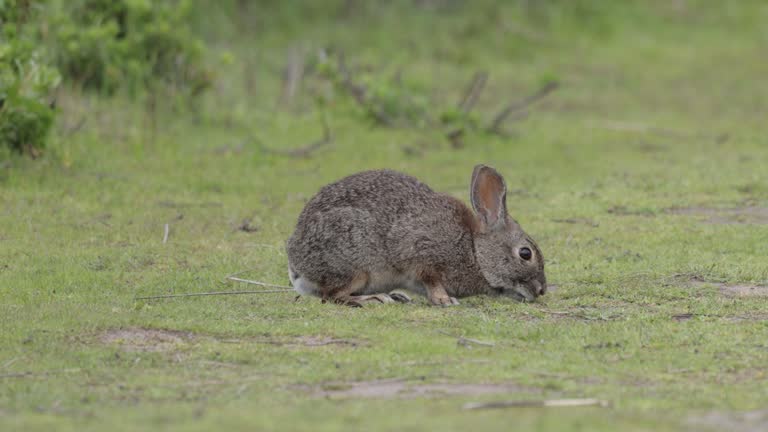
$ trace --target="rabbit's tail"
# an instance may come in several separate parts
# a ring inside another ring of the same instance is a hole
[[[320,296],[319,290],[319,286],[315,283],[305,278],[300,275],[293,269],[289,262],[288,269],[288,273],[291,284],[296,291],[301,295]]]

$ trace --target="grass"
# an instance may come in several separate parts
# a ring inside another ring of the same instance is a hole
[[[760,2],[713,6],[709,2],[629,3],[587,11],[588,21],[566,8],[540,12],[547,20],[526,23],[517,7],[486,4],[472,10],[405,10],[403,5],[360,11],[342,27],[310,14],[282,31],[270,26],[233,38],[236,31],[219,26],[209,36],[214,45],[230,50],[238,61],[220,66],[220,82],[194,112],[160,109],[154,133],[140,103],[67,93],[50,152],[42,161],[13,160],[0,173],[0,430],[260,429],[327,430],[519,429],[524,430],[678,430],[715,411],[727,419],[768,406],[768,314],[765,297],[724,297],[716,283],[768,284],[768,226],[747,219],[709,220],[707,208],[768,207],[765,64],[768,35],[760,25],[768,11]],[[286,284],[285,244],[303,204],[321,185],[362,169],[388,167],[414,174],[433,186],[465,200],[472,166],[481,161],[497,167],[508,179],[510,212],[538,242],[546,256],[548,279],[559,288],[535,305],[482,297],[469,298],[456,308],[431,308],[421,299],[414,304],[344,308],[286,294],[136,301],[135,296],[246,288],[221,282],[225,275],[248,269],[245,277]],[[326,44],[343,47],[353,65],[371,64],[382,76],[401,68],[403,79],[437,107],[454,105],[475,69],[489,70],[491,77],[474,113],[488,119],[504,104],[532,92],[546,77],[557,77],[562,87],[531,110],[528,118],[508,125],[509,138],[471,131],[460,149],[452,149],[439,129],[374,127],[354,104],[336,92],[325,109],[335,140],[305,159],[291,159],[262,150],[302,147],[323,134],[311,92],[324,89],[311,78],[290,106],[275,110],[286,50],[294,45],[311,52]],[[440,396],[416,399],[316,397],[317,391],[344,391],[348,382],[395,378],[410,382],[505,383],[520,389],[506,394]],[[460,410],[465,401],[592,397],[611,401],[611,408]],[[167,329],[159,339],[110,338],[116,329]],[[458,335],[495,343],[493,347],[457,345]],[[324,338],[350,339],[355,345],[306,343]],[[668,212],[668,208],[701,207],[701,214]],[[87,120],[81,131],[67,131],[84,115]],[[244,219],[258,231],[237,230]],[[170,227],[168,243],[162,243],[164,224]],[[290,9],[274,15],[289,21]]]

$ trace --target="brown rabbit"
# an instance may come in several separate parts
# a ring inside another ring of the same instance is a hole
[[[367,171],[355,174],[323,187],[307,204],[299,217],[297,227],[287,243],[290,281],[299,294],[318,296],[326,300],[357,306],[369,301],[386,303],[411,301],[408,296],[391,290],[401,288],[425,294],[433,305],[457,305],[457,298],[482,294],[504,294],[521,301],[533,301],[547,290],[543,258],[537,245],[506,212],[506,187],[503,177],[492,167],[477,165],[472,174],[470,195],[474,213],[458,199],[434,191],[414,177],[390,170]]]

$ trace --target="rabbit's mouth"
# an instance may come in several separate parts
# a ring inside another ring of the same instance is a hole
[[[514,289],[503,288],[505,287],[493,287],[493,290],[497,293],[511,298],[516,301],[524,303],[536,301],[536,297],[527,290],[524,286],[520,285],[515,285]]]

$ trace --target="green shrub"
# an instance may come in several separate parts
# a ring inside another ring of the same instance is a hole
[[[54,117],[54,110],[52,106],[52,96],[60,80],[57,70],[46,63],[45,58],[27,31],[26,24],[31,12],[28,1],[20,0],[0,0],[0,25],[3,29],[0,33],[0,147],[16,152],[25,153],[34,157],[40,154],[45,146],[48,133],[52,125]]]
[[[126,87],[133,93],[145,89],[156,82],[190,95],[196,95],[209,86],[211,81],[210,73],[202,66],[204,43],[193,35],[188,24],[192,3],[186,0],[46,0],[46,20],[42,37],[52,49],[55,62],[66,80],[83,87],[111,93],[121,87]]]

